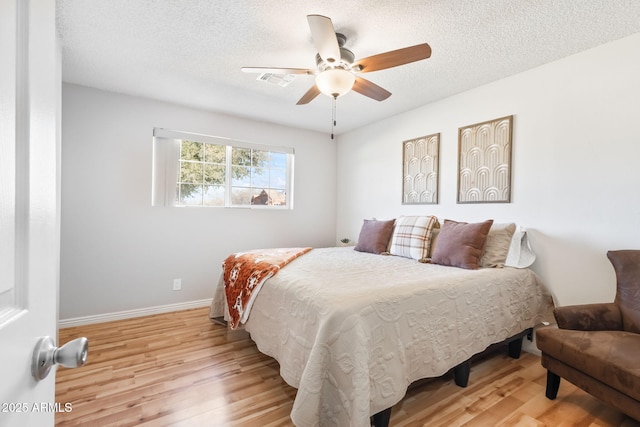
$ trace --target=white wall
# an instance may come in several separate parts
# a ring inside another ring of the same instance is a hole
[[[615,275],[605,255],[608,249],[640,249],[640,130],[638,118],[640,105],[640,33],[632,36],[422,107],[340,136],[338,150],[337,238],[348,237],[356,240],[363,218],[394,218],[403,214],[433,214],[439,217],[471,222],[492,218],[499,222],[514,221],[529,229],[532,244],[538,256],[533,268],[553,292],[559,305],[612,300],[615,293]],[[457,178],[457,133],[459,127],[514,114],[512,181],[512,204],[456,204]],[[437,132],[441,132],[440,163],[440,201],[438,205],[401,205],[402,141]]]
[[[62,200],[60,318],[67,319],[192,301],[210,298],[224,258],[233,251],[265,247],[306,246],[321,247],[335,244],[336,144],[327,135],[200,111],[145,99],[121,95],[64,83],[62,98]],[[152,131],[156,127],[226,137],[267,144],[295,147],[295,209],[277,211],[223,208],[164,208],[151,206]],[[172,291],[173,278],[182,278],[182,291]]]
[[[257,122],[67,84],[63,85],[62,126],[62,201],[60,319],[66,319],[210,298],[223,258],[232,251],[269,246],[328,246],[344,236],[356,240],[363,218],[392,218],[404,214],[436,214],[440,219],[515,221],[528,228],[538,259],[533,266],[553,292],[559,305],[612,299],[615,291],[613,272],[605,255],[608,249],[640,248],[640,202],[638,196],[640,141],[637,123],[640,97],[640,33],[627,38],[431,104],[340,136],[337,145],[324,134]],[[295,205],[294,211],[267,211],[232,209],[151,208],[151,138],[153,126],[279,145],[293,145],[296,150]],[[514,115],[512,204],[457,205],[457,128],[510,114]],[[401,205],[401,141],[437,132],[441,132],[440,199],[439,205]],[[183,279],[183,291],[171,291],[173,278]]]

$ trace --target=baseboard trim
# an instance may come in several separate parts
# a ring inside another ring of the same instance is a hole
[[[188,309],[205,307],[211,305],[212,298],[200,300],[152,307],[150,307],[102,314],[65,319],[58,320],[58,327],[61,328],[86,325],[105,322],[139,317]]]

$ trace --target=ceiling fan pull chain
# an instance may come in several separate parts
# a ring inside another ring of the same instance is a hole
[[[337,97],[335,95],[332,99],[332,126],[331,139],[334,139],[334,129],[336,125],[336,101]]]

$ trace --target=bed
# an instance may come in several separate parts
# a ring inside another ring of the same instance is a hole
[[[531,269],[510,267],[470,269],[421,262],[413,258],[357,251],[353,247],[315,248],[290,262],[266,282],[253,302],[250,314],[242,327],[248,331],[260,351],[278,360],[282,378],[297,390],[291,417],[296,426],[370,426],[370,416],[386,411],[403,398],[409,385],[416,380],[440,376],[494,344],[534,327],[549,317],[553,305],[549,294]],[[212,318],[228,314],[222,276],[215,290],[210,312]]]

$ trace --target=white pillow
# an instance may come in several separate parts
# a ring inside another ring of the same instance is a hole
[[[511,245],[505,262],[505,266],[521,268],[529,267],[535,261],[536,256],[530,245],[527,234],[527,230],[521,226],[517,226],[511,241]]]

